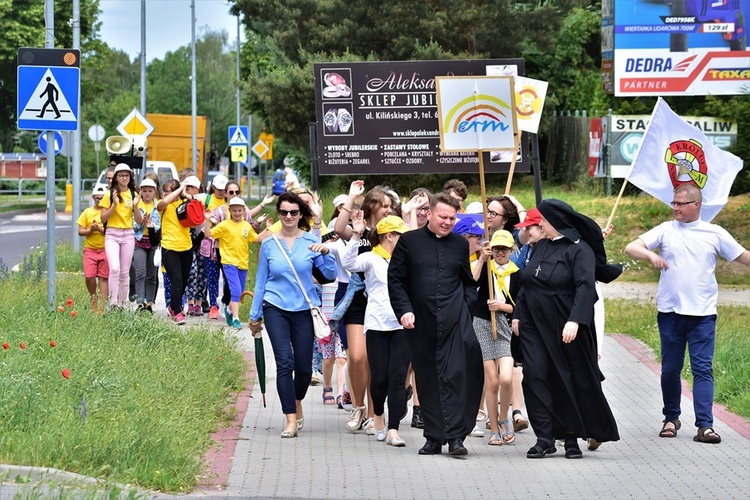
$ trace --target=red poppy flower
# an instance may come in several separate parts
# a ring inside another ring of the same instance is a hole
[[[66,368],[62,370],[62,375],[65,379],[69,379],[70,378],[70,374],[69,369]]]
[[[66,306],[70,307],[74,305],[74,299],[72,298],[68,298],[66,301]]]
[[[70,314],[72,318],[76,318],[78,314],[79,313],[75,310],[72,310]]]
[[[26,344],[24,342],[20,342],[19,346],[22,350],[25,349],[26,349]]]
[[[4,342],[2,345],[4,350],[8,350],[10,348],[10,344],[8,342]]]
[[[60,305],[57,308],[58,312],[64,312],[65,310],[64,306]]]
[[[52,347],[56,347],[57,344],[56,343],[54,340],[50,340],[49,345]]]

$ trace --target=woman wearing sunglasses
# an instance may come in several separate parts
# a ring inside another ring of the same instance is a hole
[[[265,239],[261,245],[252,306],[250,314],[250,328],[254,334],[262,330],[261,317],[265,324],[272,346],[277,367],[277,388],[283,411],[286,417],[286,426],[280,437],[285,438],[296,437],[304,424],[302,402],[308,389],[312,375],[311,363],[314,334],[311,314],[306,295],[315,307],[322,305],[313,282],[313,267],[317,268],[327,278],[332,280],[337,277],[338,272],[335,260],[326,246],[319,243],[317,238],[309,233],[311,213],[309,206],[297,194],[286,192],[279,196],[276,205],[282,228],[271,237]]]

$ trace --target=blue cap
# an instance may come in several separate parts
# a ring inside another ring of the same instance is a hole
[[[467,235],[484,236],[484,230],[474,219],[466,217],[468,218],[462,218],[457,221],[453,229],[453,232],[459,235]]]

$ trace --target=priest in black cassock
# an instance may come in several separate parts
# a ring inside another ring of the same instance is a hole
[[[541,458],[556,451],[554,439],[565,439],[565,458],[582,458],[577,438],[591,439],[601,442],[619,440],[617,425],[601,387],[603,376],[598,365],[593,309],[596,300],[595,281],[612,282],[622,271],[622,266],[607,264],[601,229],[597,224],[562,201],[550,199],[541,202],[537,208],[543,216],[540,226],[546,237],[536,244],[531,259],[520,275],[521,289],[517,297],[512,329],[518,335],[523,358],[523,387],[530,422],[537,437],[537,444],[527,452],[527,458]]]
[[[421,228],[402,234],[393,252],[388,271],[388,285],[391,304],[396,315],[406,330],[418,388],[426,442],[418,453],[422,455],[440,454],[443,445],[448,443],[450,455],[459,456],[468,454],[463,441],[473,428],[483,388],[484,376],[481,349],[473,329],[471,312],[477,297],[477,285],[470,270],[468,244],[465,238],[452,233],[459,207],[458,202],[444,192],[434,196],[430,205],[431,213],[428,224]]]

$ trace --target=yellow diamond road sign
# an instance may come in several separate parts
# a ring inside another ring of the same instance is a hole
[[[268,152],[269,148],[267,144],[263,141],[259,139],[252,147],[252,149],[253,153],[261,159]]]
[[[146,137],[152,133],[154,129],[153,125],[135,108],[134,108],[122,122],[117,126],[117,130],[123,135],[126,136],[141,135]]]

